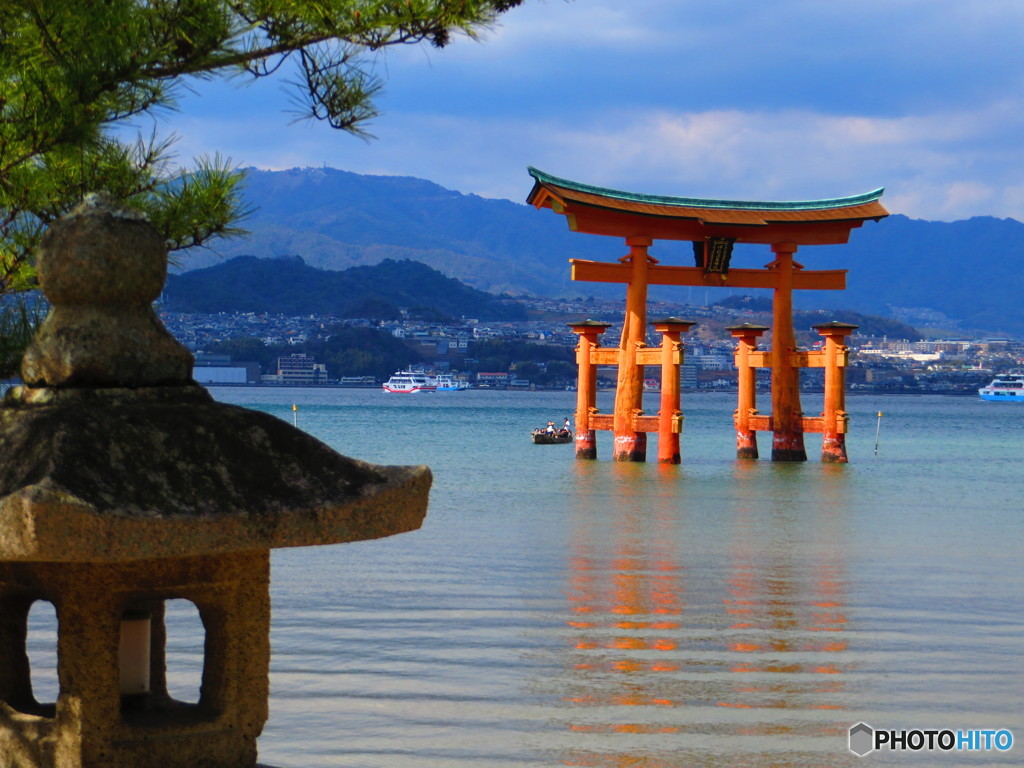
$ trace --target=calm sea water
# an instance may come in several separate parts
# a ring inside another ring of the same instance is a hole
[[[423,529],[389,539],[338,546],[274,551],[272,575],[273,622],[270,719],[260,742],[260,761],[284,768],[486,766],[592,766],[600,768],[710,766],[849,766],[865,764],[847,751],[847,728],[860,720],[885,728],[1011,728],[1018,741],[1011,752],[962,755],[876,753],[864,759],[878,765],[1017,765],[1024,759],[1024,407],[940,396],[852,397],[849,466],[735,461],[731,394],[686,396],[682,466],[610,462],[610,437],[602,432],[599,462],[576,462],[570,446],[533,446],[527,435],[532,426],[571,415],[575,393],[458,392],[402,396],[367,390],[213,389],[217,399],[267,411],[298,425],[345,454],[384,464],[429,463],[436,479]],[[197,686],[201,630],[186,610],[172,629],[171,672],[185,689]],[[808,453],[816,459],[821,439],[808,435]],[[883,411],[878,453],[874,454],[877,411]],[[820,407],[817,396],[803,396],[808,413]],[[761,435],[762,454],[770,453],[770,435]]]

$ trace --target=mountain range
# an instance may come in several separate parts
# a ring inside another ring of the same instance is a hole
[[[571,258],[614,260],[627,252],[624,244],[615,239],[570,232],[563,217],[522,204],[462,194],[422,179],[361,175],[325,167],[274,171],[248,169],[243,195],[253,214],[243,223],[250,235],[217,243],[215,251],[201,249],[185,256],[178,269],[184,271],[210,266],[239,255],[262,257],[300,256],[309,267],[335,271],[386,261],[410,260],[426,264],[483,291],[544,296],[620,296],[621,286],[571,282],[567,261]],[[1013,219],[979,217],[953,222],[923,221],[896,214],[854,230],[847,245],[805,247],[796,256],[808,269],[848,269],[847,290],[840,292],[806,292],[796,298],[798,306],[847,309],[900,318],[914,325],[951,334],[973,332],[1024,336],[1024,315],[1018,309],[1024,291],[1024,224]],[[650,253],[666,264],[693,264],[689,243],[656,242]],[[653,296],[701,305],[722,297],[697,289],[652,289]],[[773,259],[767,247],[738,246],[731,265],[738,267],[759,267]],[[523,169],[523,194],[529,191],[530,179]]]

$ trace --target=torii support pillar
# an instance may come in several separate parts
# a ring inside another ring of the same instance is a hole
[[[599,347],[598,339],[608,328],[611,324],[590,320],[569,324],[574,333],[580,335],[576,351],[578,369],[577,402],[575,416],[575,454],[577,459],[592,460],[597,458],[596,431],[593,427],[591,417],[596,412],[597,368],[593,361],[592,351]]]
[[[828,463],[848,463],[845,443],[848,418],[845,409],[845,368],[848,362],[848,350],[844,340],[859,326],[834,321],[827,323],[813,326],[825,339],[824,358],[824,404],[822,416],[822,426],[823,438],[821,461]]]
[[[644,367],[637,361],[637,351],[645,345],[646,329],[646,311],[649,263],[658,263],[648,255],[647,250],[653,242],[650,237],[627,237],[626,242],[630,249],[630,253],[619,261],[630,264],[631,272],[627,288],[626,307],[621,339],[613,423],[613,459],[617,461],[646,461],[646,433],[635,430],[635,419],[642,414],[643,376]]]
[[[666,318],[652,323],[656,331],[662,334],[661,355],[661,391],[658,428],[658,463],[680,464],[681,460],[680,447],[680,437],[683,416],[680,407],[680,366],[683,361],[683,347],[680,336],[687,332],[697,323],[676,318]]]
[[[803,268],[792,259],[798,245],[790,242],[772,244],[776,259],[768,266],[776,275],[773,302],[773,316],[771,362],[772,397],[773,461],[806,461],[799,389],[799,369],[796,357],[796,345],[793,324],[792,294],[795,270]]]
[[[759,459],[759,454],[756,439],[756,432],[751,422],[752,417],[757,416],[756,401],[756,369],[751,358],[756,349],[758,339],[768,328],[763,326],[746,323],[726,328],[738,342],[735,352],[735,363],[738,373],[738,393],[737,408],[733,418],[737,437],[737,459]]]

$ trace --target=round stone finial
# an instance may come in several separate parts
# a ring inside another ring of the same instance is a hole
[[[37,274],[43,292],[54,306],[153,302],[159,295],[166,278],[166,248],[162,239],[141,212],[126,208],[106,194],[93,193],[67,215],[52,226],[43,236],[37,262]]]
[[[191,383],[192,354],[170,336],[150,306],[159,295],[166,279],[167,251],[162,238],[141,212],[124,206],[106,194],[91,194],[77,207],[51,226],[42,238],[36,269],[42,291],[52,306],[22,361],[22,378],[29,387],[66,387],[73,386],[132,387]]]

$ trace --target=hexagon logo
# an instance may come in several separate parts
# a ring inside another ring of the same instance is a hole
[[[864,757],[874,750],[874,731],[873,727],[863,722],[859,722],[849,729],[848,745],[850,751],[860,757]]]

